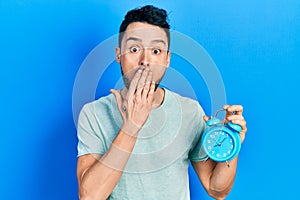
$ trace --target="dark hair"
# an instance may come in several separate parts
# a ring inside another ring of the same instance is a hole
[[[160,9],[151,5],[147,5],[145,6],[140,8],[136,8],[132,10],[128,11],[125,17],[120,26],[119,33],[119,46],[121,46],[121,42],[123,37],[123,34],[126,30],[128,25],[134,22],[144,22],[149,24],[158,26],[162,28],[163,28],[166,33],[168,40],[168,49],[170,46],[170,26],[168,22],[167,13],[164,9]]]

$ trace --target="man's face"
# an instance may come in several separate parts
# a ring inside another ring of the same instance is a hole
[[[137,70],[141,66],[149,66],[149,67],[153,74],[153,80],[158,85],[162,78],[164,74],[166,69],[169,65],[170,61],[170,52],[168,52],[168,39],[164,29],[157,26],[139,22],[135,22],[128,25],[121,42],[121,47],[116,47],[116,59],[120,64],[122,69],[124,84],[128,88],[133,77]]]

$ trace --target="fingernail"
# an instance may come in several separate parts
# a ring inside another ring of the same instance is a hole
[[[230,105],[225,105],[224,104],[223,109],[227,109],[229,106]]]

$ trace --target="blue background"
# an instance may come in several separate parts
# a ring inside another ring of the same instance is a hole
[[[173,29],[190,36],[205,48],[218,67],[226,88],[227,102],[231,104],[239,103],[244,105],[248,128],[248,134],[241,152],[236,180],[228,199],[293,199],[297,197],[298,181],[300,177],[298,167],[300,135],[298,129],[299,111],[300,1],[252,0],[208,1],[117,1],[81,0],[67,1],[63,0],[39,1],[13,0],[15,1],[0,1],[0,64],[1,68],[0,81],[1,107],[0,121],[1,125],[0,134],[0,170],[1,174],[0,181],[1,199],[77,199],[76,164],[76,130],[72,115],[72,90],[77,71],[85,58],[93,48],[102,41],[117,33],[119,25],[127,10],[150,3],[163,8],[170,12],[169,18]],[[210,199],[203,190],[193,171],[190,169],[191,195],[192,199]],[[112,82],[99,85],[96,97],[107,94]],[[206,112],[210,114],[209,100],[205,94],[200,99]],[[171,66],[184,66],[186,62],[175,57],[179,62],[172,62]],[[116,73],[112,70],[105,73],[109,76]]]

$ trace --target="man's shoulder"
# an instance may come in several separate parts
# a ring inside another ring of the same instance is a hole
[[[115,103],[115,100],[113,95],[111,94],[107,94],[109,95],[104,96],[92,101],[85,104],[84,105],[82,109],[83,111],[88,112],[95,112],[95,111],[111,109]]]
[[[176,92],[174,92],[170,90],[165,89],[167,94],[172,97],[177,99],[181,104],[182,106],[186,106],[192,108],[200,108],[202,111],[202,108],[198,101],[195,100],[189,97],[183,96],[180,94]]]
[[[180,94],[179,93],[168,90],[166,90],[166,94],[170,97],[166,97],[170,100],[168,101],[175,101],[179,103],[178,105],[181,107],[181,111],[182,111],[184,115],[189,116],[194,116],[201,117],[205,115],[205,113],[202,107],[198,101],[189,97],[183,96]]]

